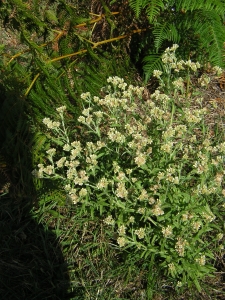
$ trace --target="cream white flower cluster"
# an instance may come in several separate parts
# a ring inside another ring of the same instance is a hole
[[[178,78],[174,80],[174,76],[176,78],[175,74],[185,70],[189,73],[191,71],[195,73],[199,68],[200,70],[201,66],[198,62],[192,62],[190,59],[186,61],[182,60],[178,60],[175,54],[176,51],[179,46],[175,43],[173,46],[169,48],[169,47],[165,50],[161,58],[164,65],[164,68],[165,72],[163,72],[159,70],[154,70],[153,73],[153,77],[156,77],[159,81],[159,87],[162,91],[162,89],[166,89],[169,91],[173,90],[174,94],[175,95],[179,93],[184,94],[185,88],[186,83],[185,83],[183,78],[181,77]],[[206,81],[205,82],[206,78],[201,78],[203,79],[199,81],[204,85]],[[188,78],[189,82],[190,78]],[[165,77],[166,74],[166,79]]]
[[[54,121],[53,121],[49,118],[44,118],[43,121],[44,124],[46,125],[48,129],[58,129],[60,126],[60,122]]]
[[[198,62],[195,63],[190,60],[184,61],[183,60],[177,61],[177,59],[175,53],[175,52],[179,46],[176,44],[175,44],[171,47],[166,49],[162,56],[162,62],[167,66],[168,66],[176,72],[178,72],[185,69],[185,67],[189,67],[192,71],[196,72],[201,66]],[[156,73],[159,77],[161,74],[156,71],[155,70],[155,75]]]
[[[206,259],[205,255],[201,255],[200,257],[195,259],[197,263],[201,266],[204,266],[206,261]]]
[[[203,74],[198,80],[198,81],[201,85],[203,87],[208,86],[211,80],[210,77],[205,74]]]
[[[217,66],[214,66],[212,69],[212,71],[216,73],[217,76],[219,76],[223,73],[223,69]]]
[[[171,225],[167,225],[167,227],[163,227],[162,230],[163,236],[166,238],[171,237],[173,233],[172,228],[172,226]]]
[[[188,246],[188,244],[187,240],[180,237],[179,238],[178,236],[177,241],[175,245],[175,249],[178,253],[179,256],[183,257],[185,252],[185,248],[187,244]]]
[[[118,87],[119,89],[124,90],[126,89],[127,83],[124,82],[124,79],[117,76],[113,76],[115,77],[109,77],[107,80],[108,83],[113,83],[111,84],[115,87]]]
[[[183,78],[179,77],[179,78],[173,81],[172,84],[173,84],[175,89],[180,90],[182,93],[184,90],[184,86],[185,88],[184,83],[184,82]]]
[[[197,123],[201,122],[203,116],[207,113],[207,109],[206,108],[200,109],[191,110],[187,108],[185,110],[184,108],[185,118],[188,123]]]
[[[140,228],[136,230],[135,229],[135,233],[134,231],[135,235],[137,235],[139,239],[143,239],[145,236],[145,229],[144,228]]]
[[[105,217],[104,223],[108,225],[114,225],[115,224],[115,220],[113,219],[112,215],[109,215],[106,219]]]
[[[66,106],[63,106],[56,108],[56,111],[60,113],[61,114],[63,114],[66,110]]]

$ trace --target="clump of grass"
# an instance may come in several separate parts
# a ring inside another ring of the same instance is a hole
[[[156,273],[164,278],[169,286],[178,293],[194,285],[201,292],[201,280],[208,276],[213,276],[215,255],[223,253],[223,220],[225,212],[224,196],[225,192],[223,181],[224,175],[224,164],[225,142],[218,137],[211,134],[205,121],[207,109],[190,107],[189,100],[185,102],[190,87],[190,72],[196,72],[200,65],[192,62],[176,61],[175,52],[177,45],[164,51],[165,73],[153,72],[160,81],[160,87],[145,101],[142,96],[143,88],[126,84],[123,78],[115,77],[108,77],[108,85],[102,89],[102,97],[93,96],[88,92],[81,95],[83,102],[83,111],[78,119],[80,132],[71,134],[65,123],[66,106],[56,108],[56,119],[45,118],[43,122],[48,131],[49,147],[46,152],[47,157],[33,173],[37,177],[55,180],[65,197],[64,204],[71,209],[75,225],[80,226],[76,218],[92,223],[94,228],[101,228],[105,241],[101,243],[96,237],[96,230],[89,231],[90,238],[87,249],[91,249],[87,265],[94,264],[94,253],[98,256],[95,246],[99,245],[100,257],[110,247],[126,261],[133,265],[140,263],[148,278],[144,296],[147,300],[152,298],[157,281],[152,274]],[[84,229],[79,229],[77,235],[85,236]],[[181,70],[184,77],[174,78]],[[82,253],[82,244],[75,251]],[[91,287],[85,287],[89,294]],[[94,269],[101,264],[96,262]]]

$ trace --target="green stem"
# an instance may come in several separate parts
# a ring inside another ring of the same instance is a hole
[[[187,83],[186,92],[186,96],[187,98],[189,93],[190,79],[190,70],[188,66],[187,75]]]

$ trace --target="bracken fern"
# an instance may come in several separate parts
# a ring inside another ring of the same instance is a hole
[[[143,55],[145,56],[143,62],[146,82],[150,77],[154,69],[153,65],[158,64],[159,58],[165,48],[173,43],[179,43],[180,47],[180,55],[185,58],[194,59],[204,63],[210,62],[213,65],[224,66],[223,54],[224,50],[223,45],[225,38],[224,24],[223,24],[225,5],[224,1],[205,0],[195,1],[191,0],[177,1],[160,1],[130,0],[129,3],[140,22],[147,17],[150,27],[146,34],[145,39],[153,40],[145,49]],[[144,42],[140,41],[140,48]]]

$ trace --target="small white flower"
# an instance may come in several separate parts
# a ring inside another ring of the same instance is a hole
[[[126,189],[125,184],[123,182],[119,182],[121,183],[118,183],[118,188],[117,186],[116,193],[117,197],[122,198],[127,198],[128,192]]]
[[[139,153],[135,158],[134,160],[135,162],[138,166],[139,167],[145,164],[146,162],[146,155],[142,153]]]
[[[215,72],[216,72],[217,76],[220,76],[223,72],[222,68],[221,68],[217,66],[215,66],[215,68],[214,66],[212,70]]]
[[[79,196],[81,197],[85,197],[86,196],[88,192],[87,193],[87,189],[83,188],[79,191]]]
[[[162,74],[162,71],[158,70],[154,70],[153,72],[153,76],[159,79]]]
[[[103,112],[101,111],[98,111],[94,112],[94,115],[99,119],[101,119],[103,116]]]
[[[171,236],[172,234],[172,226],[170,225],[166,226],[168,227],[163,227],[162,230],[163,236],[166,238]]]
[[[58,168],[62,168],[63,167],[65,162],[66,162],[66,157],[62,157],[61,159],[56,162],[56,164]]]
[[[144,189],[143,189],[139,197],[137,198],[141,201],[149,199],[148,198],[148,194],[146,190]]]
[[[57,111],[62,114],[66,109],[66,106],[62,106],[58,108],[56,108]]]
[[[117,242],[119,246],[120,247],[124,247],[126,243],[126,239],[123,237],[118,237]]]
[[[126,226],[125,225],[121,225],[118,229],[119,236],[120,235],[125,235],[126,233]]]
[[[87,108],[83,110],[82,113],[84,116],[88,117],[90,113],[91,109],[92,108]]]
[[[115,221],[112,216],[113,215],[109,215],[108,217],[104,219],[104,223],[108,225],[112,225],[112,227],[115,223]]]
[[[51,165],[49,165],[45,167],[43,171],[45,173],[48,175],[52,175],[54,172],[54,167]]]
[[[44,118],[43,121],[43,123],[48,127],[46,128],[53,129],[57,130],[59,128],[60,124],[59,122],[54,121],[54,122],[48,118]]]
[[[188,244],[186,240],[180,237],[179,238],[178,236],[177,241],[175,245],[175,249],[179,255],[179,256],[183,257],[184,255],[185,250],[185,246]]]
[[[195,221],[192,223],[192,227],[194,232],[198,232],[198,231],[201,227],[202,225],[200,221]]]
[[[174,263],[169,263],[168,266],[169,271],[172,273],[174,273],[176,270]]]
[[[170,49],[170,50],[175,52],[176,50],[177,48],[178,50],[179,45],[177,44],[173,44],[173,45]]]
[[[155,206],[154,206],[152,210],[152,214],[156,216],[159,216],[164,214],[164,212],[161,207],[161,203],[159,200]]]
[[[78,121],[79,122],[85,124],[86,122],[86,118],[83,116],[79,116]]]
[[[52,156],[56,153],[56,149],[54,148],[51,148],[45,152],[50,155],[51,156]]]
[[[161,150],[167,153],[170,153],[173,146],[173,142],[170,141],[168,142],[167,143],[162,145],[161,148]]]
[[[198,258],[194,260],[201,266],[204,266],[206,261],[206,259],[205,255],[202,255]]]
[[[91,95],[90,92],[85,92],[87,93],[82,93],[81,95],[81,99],[85,100],[89,99]]]
[[[136,229],[134,233],[138,236],[139,239],[143,239],[145,236],[145,229],[143,228],[139,228],[137,231]]]
[[[64,186],[65,191],[69,192],[71,190],[71,186],[72,185],[68,184]]]
[[[67,201],[74,203],[72,204],[77,204],[79,202],[79,198],[76,194],[70,193],[71,194],[67,195]]]
[[[103,189],[107,188],[108,184],[108,180],[104,177],[103,178],[102,177],[96,186],[98,190],[99,188],[100,190]]]
[[[69,144],[65,144],[63,147],[63,150],[66,151],[70,151],[71,148]]]
[[[216,234],[218,235],[216,236],[218,241],[222,240],[224,235],[222,234],[224,233],[218,233],[220,234]]]
[[[182,287],[182,285],[183,285],[181,281],[178,281],[176,287],[179,287],[177,288]]]
[[[130,223],[134,223],[135,222],[135,218],[132,216],[130,216],[129,221]]]

